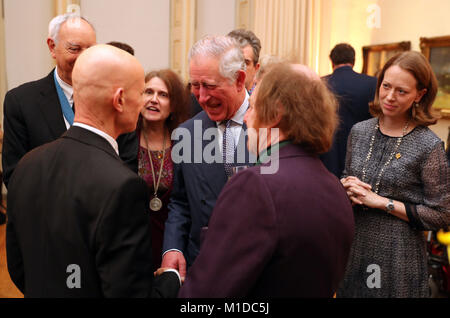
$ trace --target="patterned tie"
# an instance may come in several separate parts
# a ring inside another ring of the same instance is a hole
[[[225,126],[225,129],[223,135],[223,153],[222,151],[224,167],[227,177],[231,177],[233,173],[232,172],[232,164],[231,164],[234,160],[234,140],[230,126],[232,122],[232,120],[226,120],[222,122]]]

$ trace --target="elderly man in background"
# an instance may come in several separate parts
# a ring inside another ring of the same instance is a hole
[[[246,126],[243,121],[248,107],[248,94],[245,88],[245,63],[243,53],[234,39],[224,36],[207,36],[196,43],[191,49],[189,55],[190,78],[191,88],[204,111],[200,113],[180,126],[174,133],[184,135],[180,141],[174,143],[172,155],[174,162],[174,184],[169,205],[169,210],[164,237],[162,267],[178,268],[183,278],[187,267],[193,263],[199,251],[202,231],[207,227],[210,216],[218,196],[228,179],[233,173],[232,166],[247,165],[252,160],[245,146],[247,140],[245,132]],[[205,132],[214,132],[213,140],[207,138]],[[182,144],[190,146],[182,148],[182,153],[176,150]],[[208,151],[212,158],[206,158]],[[210,143],[214,146],[211,151]]]
[[[73,104],[72,71],[75,62],[82,51],[96,44],[96,35],[93,26],[85,19],[75,14],[64,14],[56,17],[50,22],[47,43],[51,55],[56,62],[56,67],[45,77],[36,81],[29,82],[11,90],[6,94],[4,102],[4,140],[2,161],[3,167],[3,181],[7,187],[12,173],[20,159],[29,151],[36,147],[54,140],[61,136],[72,124],[74,115]]]
[[[259,57],[261,48],[261,44],[259,39],[252,31],[243,29],[237,29],[232,31],[227,35],[238,41],[243,53],[245,59],[246,69],[246,75],[245,86],[250,96],[251,95],[256,85],[255,80],[255,76],[260,66],[259,61]]]
[[[96,44],[96,34],[92,25],[84,18],[72,13],[54,17],[49,24],[49,31],[47,42],[50,53],[57,66],[45,77],[39,80],[26,83],[16,88],[12,89],[6,94],[4,102],[4,138],[2,159],[3,171],[3,181],[8,188],[9,180],[18,162],[26,153],[34,148],[57,139],[72,125],[76,106],[73,101],[72,70],[79,55],[86,49]],[[128,135],[124,135],[118,139],[121,158],[127,163],[133,156]]]
[[[120,134],[131,132],[135,129],[139,113],[144,104],[144,70],[135,57],[122,50],[108,45],[99,45],[86,50],[78,59],[73,70],[74,99],[77,107],[73,126],[59,139],[36,148],[25,155],[18,164],[11,178],[8,194],[7,255],[9,273],[13,281],[26,297],[120,297],[175,296],[180,283],[177,273],[164,273],[154,282],[151,255],[150,219],[147,212],[148,200],[147,186],[144,181],[124,165],[119,157],[116,139]]]

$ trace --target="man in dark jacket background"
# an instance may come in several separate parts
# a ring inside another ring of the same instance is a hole
[[[352,126],[358,122],[371,118],[369,111],[369,103],[374,99],[377,81],[375,77],[357,73],[353,69],[355,61],[355,51],[351,45],[344,43],[335,45],[330,54],[333,69],[333,73],[322,78],[327,82],[328,87],[334,92],[339,102],[339,115],[340,123],[334,137],[332,147],[330,151],[320,156],[322,161],[328,170],[340,178],[344,169],[347,144],[347,139]]]

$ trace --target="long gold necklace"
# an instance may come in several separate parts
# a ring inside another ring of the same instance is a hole
[[[150,201],[150,202],[149,206],[152,211],[159,211],[162,207],[162,202],[157,196],[157,191],[159,187],[161,177],[164,163],[165,153],[165,151],[166,133],[164,129],[163,146],[163,153],[161,161],[159,174],[157,182],[155,181],[156,177],[154,169],[152,157],[149,148],[149,147],[147,135],[144,131],[143,133],[147,148],[147,152],[149,157],[150,165],[151,163],[152,176],[154,187],[154,192],[153,197]]]
[[[387,167],[391,162],[394,156],[398,159],[402,156],[397,151],[401,143],[403,138],[406,134],[409,124],[409,119],[405,125],[402,132],[402,136],[398,137],[395,147],[388,159],[382,167],[376,179],[375,187],[374,191],[377,195],[378,193],[382,175]],[[370,159],[372,155],[375,138],[377,132],[379,128],[379,121],[375,126],[373,135],[372,135],[367,156],[362,169],[362,181],[366,183],[366,170]]]

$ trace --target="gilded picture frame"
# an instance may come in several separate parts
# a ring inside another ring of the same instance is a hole
[[[404,51],[409,51],[411,48],[411,41],[404,41],[402,42],[391,43],[385,44],[381,44],[365,46],[362,48],[363,58],[363,68],[362,73],[372,76],[377,76],[379,72],[387,61],[393,56],[398,53]]]
[[[438,81],[438,92],[433,107],[440,110],[443,117],[450,118],[450,35],[447,36],[431,37],[432,38],[420,37],[420,48],[423,54],[429,61]]]

